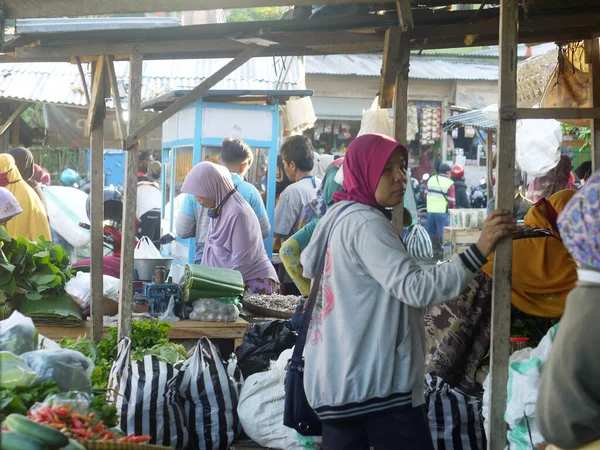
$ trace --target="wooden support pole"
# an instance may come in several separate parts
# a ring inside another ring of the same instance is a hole
[[[589,47],[590,64],[589,68],[591,92],[591,106],[594,108],[600,108],[600,59],[599,42],[598,37],[594,37],[586,43]],[[592,119],[590,124],[591,128],[592,162],[593,171],[597,170],[600,166],[600,116],[599,116]]]
[[[504,450],[506,443],[506,424],[504,420],[504,414],[506,410],[508,373],[512,276],[512,238],[504,238],[498,245],[495,251],[493,277],[492,300],[491,358],[490,381],[491,392],[490,415],[490,431],[488,447],[491,450]],[[499,80],[499,109],[517,108],[517,52],[518,0],[502,0],[500,10],[500,49]],[[514,201],[514,180],[516,133],[516,118],[500,117],[498,126],[497,161],[498,196],[495,206],[512,212]]]
[[[407,34],[401,34],[400,39],[398,65],[398,70],[396,78],[395,96],[394,103],[394,136],[397,141],[405,145],[407,144],[407,123],[408,101],[408,87],[410,54],[410,40]],[[399,234],[402,235],[403,228],[404,206],[404,201],[393,208],[392,223]]]
[[[399,61],[401,34],[399,28],[393,27],[386,30],[384,45],[381,74],[379,96],[379,106],[386,109],[392,107],[394,98],[395,89],[399,67]]]
[[[160,113],[143,125],[133,131],[129,131],[129,135],[126,140],[125,148],[128,149],[141,139],[148,135],[151,131],[160,126],[168,119],[180,111],[186,106],[194,102],[225,77],[262,52],[265,48],[255,45],[251,45],[235,58],[212,75],[207,78],[195,88],[186,94]]]
[[[82,84],[82,87],[84,91],[84,94],[86,98],[86,103],[89,107],[90,103],[90,95],[87,84],[84,71],[83,70],[81,60],[79,56],[75,57],[75,58],[79,73]]]
[[[114,58],[110,56],[107,61],[107,75],[109,79],[112,98],[116,115],[117,126],[121,140],[125,140],[127,133],[126,125],[123,117],[123,110],[122,105],[120,100],[120,96],[118,86],[118,81],[116,75],[114,64]]]
[[[118,338],[130,337],[133,306],[133,283],[134,245],[136,232],[137,188],[137,171],[139,157],[138,153],[139,147],[136,141],[131,149],[126,154],[124,193],[124,206],[122,227],[121,266],[120,265],[121,276],[119,305]],[[143,70],[143,56],[138,53],[133,53],[130,60],[129,104],[129,114],[128,129],[129,133],[138,127],[141,108],[142,74]]]
[[[98,104],[106,101],[104,95],[105,91],[103,83],[104,81],[104,74],[105,56],[99,56],[96,61],[93,80],[91,98],[88,104],[88,117],[86,123],[85,134],[90,136]]]
[[[0,136],[4,134],[8,128],[12,125],[14,121],[18,119],[21,115],[31,104],[26,102],[18,105],[16,109],[12,113],[8,119],[0,126]]]
[[[91,160],[91,270],[91,306],[92,338],[97,344],[103,337],[103,255],[104,247],[103,243],[104,227],[104,198],[103,194],[104,184],[104,124],[105,112],[104,75],[103,64],[99,61],[96,65],[96,71],[92,87],[99,101],[94,102],[94,111],[88,110],[88,121],[91,120],[90,146]],[[101,70],[97,71],[99,66]]]
[[[600,118],[600,107],[592,107],[590,108],[504,108],[499,111],[501,117],[509,120],[522,119],[589,119]]]
[[[410,0],[396,0],[397,12],[400,26],[403,32],[411,32],[414,27],[414,22],[413,17]]]

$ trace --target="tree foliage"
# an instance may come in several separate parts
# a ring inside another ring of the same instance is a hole
[[[285,12],[285,8],[279,7],[255,7],[257,8],[234,9],[227,11],[227,22],[242,22],[257,21],[280,20]]]

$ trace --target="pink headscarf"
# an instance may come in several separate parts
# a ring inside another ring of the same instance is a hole
[[[355,201],[373,207],[379,207],[375,198],[375,192],[384,168],[392,153],[398,148],[402,151],[406,166],[408,162],[408,151],[406,147],[389,137],[378,134],[366,134],[357,138],[348,146],[342,168],[344,177],[343,190],[337,191],[333,196],[334,202],[347,201]]]

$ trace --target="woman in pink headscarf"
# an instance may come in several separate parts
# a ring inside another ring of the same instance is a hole
[[[355,139],[348,148],[343,167],[343,190],[334,193],[335,205],[330,208],[317,226],[310,243],[301,256],[305,276],[319,289],[313,310],[309,300],[305,306],[306,317],[310,318],[305,349],[304,387],[308,402],[323,422],[322,436],[324,450],[343,449],[367,450],[372,446],[380,450],[410,449],[431,450],[433,445],[424,408],[425,336],[423,308],[452,300],[465,289],[493,250],[498,240],[515,230],[509,211],[494,211],[486,220],[479,242],[447,263],[438,266],[422,267],[412,259],[386,215],[388,209],[403,201],[407,179],[408,152],[405,146],[384,135],[368,134]]]
[[[276,272],[268,257],[264,248],[260,225],[252,208],[235,188],[231,180],[231,175],[225,167],[208,162],[202,162],[193,167],[186,177],[181,192],[193,195],[202,206],[208,209],[208,215],[211,219],[206,240],[201,265],[237,270],[241,273],[248,292],[269,295],[278,292],[279,282]]]

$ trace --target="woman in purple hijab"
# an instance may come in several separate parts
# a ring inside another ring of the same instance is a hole
[[[186,177],[182,187],[182,192],[193,195],[201,205],[209,210],[208,215],[211,219],[201,264],[214,267],[237,270],[242,274],[247,292],[269,295],[278,292],[279,282],[276,272],[268,257],[263,244],[260,225],[254,211],[233,185],[230,173],[225,167],[208,162],[201,162],[192,168]]]

